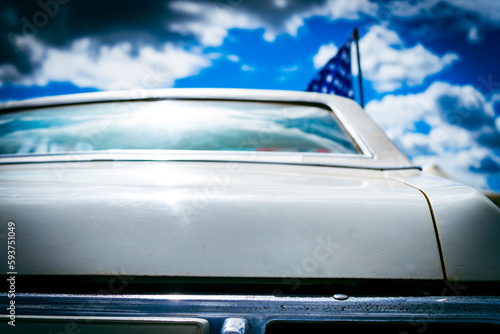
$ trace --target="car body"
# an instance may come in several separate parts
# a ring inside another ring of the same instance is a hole
[[[14,239],[16,267],[9,267],[7,256],[1,265],[7,280],[15,276],[15,313],[19,328],[59,331],[78,330],[122,330],[125,323],[131,333],[141,328],[204,333],[270,333],[343,329],[358,331],[379,327],[384,330],[429,332],[463,326],[481,327],[487,331],[498,331],[500,320],[500,209],[476,189],[423,172],[409,161],[353,100],[331,95],[307,92],[218,89],[166,89],[156,90],[89,93],[6,103],[0,111],[0,190],[0,215],[5,243]],[[1,296],[7,324],[11,300],[7,292]]]

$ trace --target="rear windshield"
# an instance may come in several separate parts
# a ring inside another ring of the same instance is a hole
[[[302,152],[360,154],[356,146],[330,110],[321,107],[278,103],[188,100],[163,100],[159,101],[147,101],[111,102],[40,108],[0,114],[0,155],[23,154],[44,154],[115,150],[197,150]]]

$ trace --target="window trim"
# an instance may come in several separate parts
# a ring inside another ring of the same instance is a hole
[[[54,162],[99,161],[119,160],[150,161],[224,161],[316,165],[376,169],[411,169],[420,167],[412,165],[408,158],[392,143],[356,102],[346,98],[326,94],[305,92],[235,89],[161,89],[157,90],[122,91],[75,94],[10,102],[0,105],[0,113],[49,107],[107,102],[125,102],[171,100],[195,100],[282,103],[300,105],[312,105],[329,111],[360,151],[360,154],[295,152],[202,151],[176,150],[120,150],[20,155],[15,154],[0,156],[0,164]]]

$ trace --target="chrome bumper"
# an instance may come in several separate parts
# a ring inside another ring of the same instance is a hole
[[[430,323],[477,325],[486,324],[496,330],[500,329],[500,296],[457,296],[401,297],[349,297],[341,294],[329,297],[295,297],[252,295],[114,295],[38,294],[16,294],[15,304],[16,329],[21,330],[24,323],[54,322],[65,328],[69,323],[74,330],[103,323],[112,324],[128,323],[141,324],[167,324],[176,323],[194,324],[198,333],[267,333],[270,324],[297,322],[304,324],[316,324],[320,323],[379,324],[397,323],[414,329],[414,333],[422,333]],[[9,320],[9,299],[7,294],[0,294],[2,320],[1,329]]]

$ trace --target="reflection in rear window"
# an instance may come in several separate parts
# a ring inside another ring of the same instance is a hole
[[[319,107],[276,103],[178,100],[162,100],[164,101],[116,102],[99,103],[41,108],[5,113],[0,115],[0,154],[41,154],[112,150],[197,150],[305,152],[359,154],[357,147],[330,111]]]

